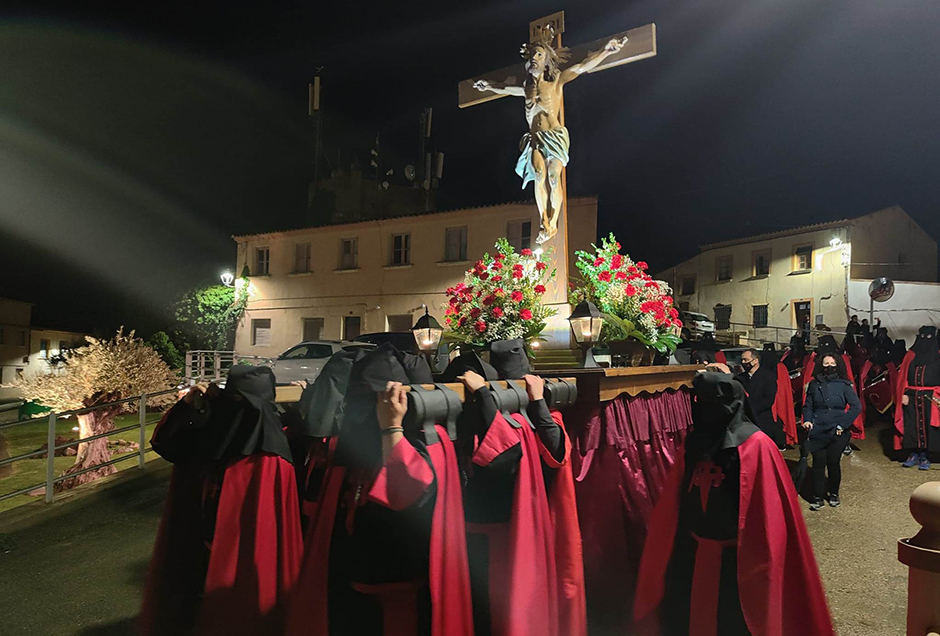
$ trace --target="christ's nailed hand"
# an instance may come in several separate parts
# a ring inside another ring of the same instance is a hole
[[[609,41],[605,47],[605,51],[610,53],[614,53],[620,51],[629,39],[625,36],[621,38],[614,38]]]
[[[490,90],[492,85],[486,80],[477,80],[473,85],[477,90],[482,91]]]
[[[476,373],[468,370],[462,375],[457,378],[464,384],[467,389],[473,393],[484,387],[486,383],[483,377]]]

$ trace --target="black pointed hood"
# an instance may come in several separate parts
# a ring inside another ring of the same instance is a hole
[[[425,384],[431,381],[431,372],[423,358],[401,352],[391,344],[385,343],[353,363],[344,403],[345,414],[336,453],[337,463],[353,468],[375,469],[381,466],[381,441],[376,412],[377,394],[385,390],[388,382],[399,382],[403,384]]]
[[[836,356],[840,353],[838,345],[835,339],[831,334],[819,337],[816,350],[817,359],[822,356],[831,354]]]
[[[349,350],[343,350],[334,354],[322,369],[316,380],[304,390],[298,405],[302,420],[298,434],[315,438],[334,436],[341,429],[345,413],[345,397],[353,365],[368,353],[368,349],[359,347]]]
[[[692,410],[693,428],[687,439],[686,446],[686,456],[687,466],[693,465],[701,459],[709,456],[720,448],[737,447],[758,430],[748,419],[745,406],[745,389],[731,374],[715,373],[699,373],[693,380],[693,395]]]
[[[452,360],[445,370],[442,376],[442,381],[446,383],[457,382],[459,376],[464,374],[467,371],[474,371],[486,380],[491,381],[499,379],[499,375],[494,367],[482,359],[476,352],[470,351],[463,353]]]
[[[913,362],[914,365],[921,366],[934,362],[940,358],[940,344],[937,337],[937,327],[929,325],[925,325],[920,328],[914,343],[911,348],[915,355]]]
[[[495,369],[500,379],[520,379],[530,372],[529,360],[525,348],[524,340],[520,339],[497,341],[490,344],[490,362]]]
[[[222,397],[235,407],[226,414],[226,407],[213,405],[212,417],[201,435],[202,455],[218,460],[264,452],[278,455],[290,461],[291,455],[289,445],[275,403],[275,375],[269,367],[234,365],[229,371]],[[247,403],[248,408],[237,403],[239,399]]]
[[[891,352],[892,361],[896,363],[899,366],[903,361],[907,353],[906,341],[902,339],[897,339],[892,347]]]

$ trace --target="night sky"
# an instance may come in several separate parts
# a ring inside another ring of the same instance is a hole
[[[659,270],[691,256],[704,242],[853,216],[898,203],[936,238],[940,238],[940,4],[932,0],[667,0],[554,2],[518,1],[410,3],[326,2],[193,3],[185,8],[153,2],[109,4],[86,2],[6,2],[0,9],[0,237],[0,295],[37,303],[34,324],[106,330],[121,324],[147,331],[163,327],[171,300],[185,287],[212,282],[235,261],[234,234],[307,226],[306,191],[312,170],[313,128],[306,114],[307,82],[322,66],[325,165],[367,163],[375,133],[382,132],[383,163],[397,172],[415,160],[420,109],[433,106],[434,143],[446,155],[439,207],[450,208],[531,198],[513,172],[519,137],[525,130],[521,100],[506,98],[462,111],[456,107],[458,80],[517,62],[529,21],[563,8],[566,12],[565,44],[575,45],[654,21],[658,25],[658,56],[580,79],[566,90],[566,116],[572,139],[569,192],[599,195],[599,230],[615,232],[628,252]]]

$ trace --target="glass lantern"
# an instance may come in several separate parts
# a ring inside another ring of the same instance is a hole
[[[413,327],[412,331],[417,345],[420,350],[427,355],[429,355],[437,351],[443,334],[443,329],[439,323],[430,315],[425,307],[425,314],[419,318]]]
[[[598,365],[594,360],[591,350],[594,344],[599,340],[603,322],[603,316],[596,306],[588,300],[584,300],[575,307],[568,319],[576,341],[584,351],[584,368],[597,367]]]

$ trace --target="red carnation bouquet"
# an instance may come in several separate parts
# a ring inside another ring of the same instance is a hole
[[[591,301],[604,313],[605,322],[602,340],[617,340],[633,338],[663,353],[674,351],[680,340],[678,332],[682,325],[667,283],[653,279],[647,272],[648,266],[645,262],[635,262],[627,255],[620,254],[620,245],[612,233],[606,238],[602,239],[600,248],[594,244],[594,254],[578,250],[576,265],[582,276],[581,284],[573,287],[570,300],[575,304],[585,298]]]
[[[545,328],[547,319],[557,312],[541,304],[547,283],[557,275],[550,267],[547,254],[534,254],[529,248],[517,253],[504,237],[496,242],[496,251],[492,256],[487,253],[466,272],[463,282],[446,290],[448,299],[444,306],[445,322],[447,330],[446,338],[448,342],[483,347],[494,341],[522,338],[528,343],[537,338]]]

